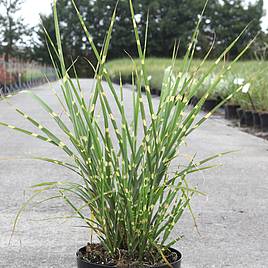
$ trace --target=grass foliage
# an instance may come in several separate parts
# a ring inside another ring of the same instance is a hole
[[[67,68],[65,65],[55,0],[54,9],[55,31],[58,44],[52,44],[57,59],[52,59],[53,63],[60,62],[58,75],[61,80],[61,94],[57,95],[68,119],[66,123],[43,99],[31,92],[29,93],[47,112],[64,135],[65,139],[59,138],[56,134],[29,115],[18,109],[16,110],[40,132],[40,134],[1,122],[0,125],[5,126],[56,146],[68,155],[69,162],[47,158],[38,159],[59,165],[70,170],[80,177],[80,182],[66,181],[41,183],[34,186],[35,192],[29,202],[38,195],[55,189],[58,193],[50,199],[61,198],[71,207],[76,215],[83,220],[86,226],[94,231],[102,244],[111,255],[115,256],[118,249],[125,249],[132,258],[143,260],[146,252],[153,248],[161,254],[163,249],[173,245],[181,238],[170,235],[174,227],[179,221],[185,210],[192,212],[191,201],[194,195],[203,194],[189,184],[188,175],[211,167],[210,161],[222,155],[218,154],[199,161],[193,157],[186,166],[180,166],[176,172],[171,174],[169,168],[172,162],[179,154],[179,149],[189,135],[208,119],[217,108],[202,118],[197,117],[204,102],[235,64],[250,44],[242,52],[232,63],[220,64],[240,36],[227,47],[216,61],[207,63],[203,61],[198,62],[197,72],[192,72],[193,58],[198,36],[198,29],[202,16],[198,22],[190,44],[184,58],[180,63],[179,68],[181,73],[177,75],[176,47],[168,68],[165,70],[161,84],[161,95],[159,104],[156,108],[152,103],[151,87],[148,77],[150,73],[146,59],[146,44],[141,44],[131,0],[129,0],[139,59],[133,62],[130,72],[133,85],[133,109],[132,120],[128,121],[122,91],[117,89],[112,82],[112,74],[106,60],[116,15],[115,10],[101,51],[98,51],[74,2],[73,4],[85,33],[98,61],[95,71],[96,83],[89,102],[85,98],[78,79],[72,80],[68,73],[72,68],[75,72],[75,64]],[[187,104],[198,91],[204,82],[217,69],[213,82],[209,84],[199,102],[192,110],[188,111]],[[116,117],[110,105],[111,102],[115,102],[120,118]],[[96,120],[96,106],[99,106],[102,120]],[[237,86],[225,101],[231,98],[235,93],[240,91],[241,86]],[[110,92],[113,99],[108,99],[106,90]],[[145,96],[141,91],[141,86],[145,86]],[[138,139],[138,132],[142,132],[142,140]],[[16,223],[27,202],[19,212]],[[103,80],[107,81],[108,89],[104,85]],[[163,64],[163,69],[169,64]]]

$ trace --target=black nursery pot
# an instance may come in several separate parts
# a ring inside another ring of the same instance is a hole
[[[157,96],[161,96],[161,90],[160,89],[156,89],[156,94]]]
[[[244,111],[245,121],[247,126],[249,127],[253,127],[253,122],[254,124],[253,119],[253,112],[249,110],[245,110],[247,111]]]
[[[132,84],[132,77],[133,76],[129,75],[127,76],[123,78],[122,77],[123,83],[124,84]]]
[[[218,99],[207,99],[204,103],[202,107],[202,110],[206,111],[210,111],[216,107],[218,105],[219,101]]]
[[[117,77],[116,77],[112,79],[113,83],[118,84],[116,85],[120,85],[120,79]]]
[[[80,268],[116,268],[116,266],[112,266],[97,264],[87,262],[80,257],[86,249],[86,247],[84,247],[80,249],[79,250],[76,254],[77,260],[77,267]],[[171,264],[173,268],[181,268],[182,254],[178,251],[172,248],[170,248],[171,251],[176,253],[178,257],[177,261],[176,261],[172,263]],[[165,265],[157,266],[152,267],[154,268],[170,268],[170,266],[163,264]]]
[[[238,116],[240,121],[240,127],[245,127],[246,125],[246,123],[244,111],[242,108],[238,108],[240,109],[237,109]]]
[[[195,106],[196,106],[199,101],[199,98],[195,96],[194,96],[190,99],[189,103],[190,105]]]
[[[151,90],[151,94],[153,95],[157,95],[157,90],[153,88]]]
[[[260,129],[261,127],[261,123],[260,116],[258,112],[254,111],[252,114],[253,114],[253,125],[255,129]]]
[[[238,119],[238,115],[237,110],[238,109],[241,107],[238,105],[226,104],[224,108],[225,110],[225,119]]]
[[[268,112],[266,112],[258,114],[260,115],[261,129],[263,132],[268,132]]]

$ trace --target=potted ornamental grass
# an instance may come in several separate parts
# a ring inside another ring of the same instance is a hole
[[[252,110],[256,110],[254,105],[250,93],[249,95],[249,90],[251,86],[251,83],[247,82],[244,78],[235,78],[234,83],[236,85],[240,85],[242,86],[242,90],[237,95],[235,99],[236,102],[237,100],[238,105],[237,110],[236,108],[238,118],[239,118],[240,123],[240,127],[244,127],[249,126],[249,127],[253,126],[253,119]]]
[[[240,126],[244,126],[253,127],[257,129],[261,128],[260,114],[266,110],[267,104],[267,94],[266,90],[267,84],[265,78],[265,73],[267,72],[267,68],[264,68],[260,71],[257,69],[262,66],[262,60],[257,64],[257,68],[255,66],[248,69],[243,69],[236,73],[230,74],[226,80],[226,86],[221,90],[224,98],[230,94],[237,86],[243,86],[240,92],[233,97],[225,106],[225,119],[235,119],[239,118],[240,122]]]
[[[265,76],[261,75],[264,73],[260,73],[257,77],[253,82],[251,88],[247,93],[248,100],[247,98],[248,104],[252,111],[253,123],[254,128],[263,132],[267,132],[268,130],[268,112],[267,114],[268,106],[268,101],[267,82]]]
[[[191,186],[188,176],[211,167],[210,161],[225,153],[209,156],[205,159],[196,161],[194,156],[186,165],[180,165],[175,172],[169,172],[171,163],[180,153],[180,149],[189,135],[210,117],[213,113],[243,87],[239,86],[223,101],[206,114],[200,117],[201,107],[220,82],[251,44],[247,45],[235,59],[221,67],[213,80],[195,106],[189,109],[188,104],[207,78],[216,70],[218,65],[226,56],[243,33],[232,42],[201,76],[195,79],[194,73],[187,77],[182,74],[189,74],[196,47],[202,13],[198,21],[190,43],[184,57],[181,71],[182,75],[177,76],[173,74],[177,48],[175,48],[170,67],[165,71],[158,105],[153,104],[146,65],[146,44],[141,43],[135,19],[135,15],[131,0],[129,4],[139,59],[139,66],[135,66],[132,78],[133,87],[131,116],[129,116],[129,107],[124,103],[122,86],[118,87],[112,83],[106,63],[114,23],[116,19],[116,8],[113,14],[101,52],[97,48],[74,1],[73,6],[98,62],[95,67],[95,85],[91,96],[87,99],[77,77],[72,80],[69,74],[71,70],[75,71],[75,63],[66,67],[62,48],[60,30],[58,21],[56,1],[54,1],[54,18],[57,43],[53,44],[49,36],[47,36],[53,51],[51,51],[53,65],[61,66],[56,70],[61,86],[56,96],[60,102],[65,119],[53,110],[48,103],[32,92],[28,92],[47,113],[62,133],[59,137],[54,131],[21,110],[16,109],[23,119],[29,122],[36,128],[36,132],[11,125],[6,122],[0,122],[1,126],[7,127],[57,147],[65,153],[69,160],[38,157],[38,159],[57,165],[72,171],[80,180],[44,182],[32,186],[35,190],[31,199],[25,203],[15,219],[14,228],[27,204],[41,193],[56,191],[57,195],[44,201],[62,199],[71,208],[76,216],[83,220],[85,226],[94,231],[98,240],[88,243],[76,253],[78,268],[98,267],[180,267],[182,254],[172,247],[182,238],[170,234],[179,222],[184,212],[188,210],[192,214],[191,202],[194,196],[202,194],[197,188]],[[115,108],[120,116],[115,117]],[[145,93],[140,92],[144,84]],[[112,101],[116,108],[110,106]]]
[[[244,80],[240,80],[233,75],[234,74],[229,74],[220,84],[220,90],[222,94],[223,99],[227,97],[236,87],[242,85],[244,82]],[[225,119],[233,120],[239,118],[237,109],[238,110],[240,107],[238,94],[237,94],[231,98],[224,106],[225,114]],[[242,83],[238,81],[243,81]]]

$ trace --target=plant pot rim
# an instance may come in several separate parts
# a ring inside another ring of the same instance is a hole
[[[259,113],[258,111],[259,115],[268,115],[268,111],[259,111]]]
[[[84,264],[94,265],[97,268],[116,268],[117,266],[106,265],[104,264],[99,264],[88,262],[84,260],[80,257],[79,256],[79,252],[81,252],[85,251],[86,247],[86,246],[79,249],[76,254],[77,261]],[[169,263],[173,266],[181,262],[183,258],[183,257],[182,253],[177,250],[173,248],[169,248],[171,251],[176,253],[178,257],[178,258],[175,262]],[[149,266],[148,264],[148,268],[166,268],[167,266],[167,264],[163,264],[159,266]]]
[[[228,102],[224,105],[226,106],[230,106],[241,107],[239,104],[228,103]]]
[[[218,99],[216,98],[212,98],[208,97],[205,101],[218,101]]]

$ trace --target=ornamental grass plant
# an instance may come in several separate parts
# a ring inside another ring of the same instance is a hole
[[[194,157],[185,165],[179,167],[175,173],[169,173],[171,162],[180,154],[180,149],[187,137],[209,118],[215,110],[242,88],[238,85],[230,95],[210,112],[202,117],[199,116],[203,103],[250,45],[249,43],[234,60],[220,68],[195,107],[190,110],[187,105],[208,77],[216,70],[218,65],[232,48],[243,33],[234,40],[197,80],[194,73],[190,72],[197,42],[199,26],[202,20],[200,16],[187,51],[182,61],[181,74],[175,76],[177,46],[174,49],[174,53],[163,79],[159,104],[155,107],[152,101],[151,90],[146,67],[146,44],[141,44],[131,0],[129,0],[130,11],[139,57],[139,63],[133,62],[132,82],[133,88],[132,96],[133,110],[131,121],[126,116],[128,109],[124,102],[122,84],[119,89],[112,82],[106,62],[116,16],[116,8],[101,51],[97,49],[74,1],[73,5],[85,33],[98,62],[97,66],[93,66],[95,73],[95,86],[88,102],[77,78],[73,80],[69,74],[70,70],[76,71],[74,62],[72,66],[66,67],[62,48],[56,1],[54,3],[54,18],[57,43],[53,44],[49,36],[47,36],[53,51],[49,51],[60,81],[61,92],[55,92],[67,121],[66,121],[35,93],[29,92],[56,124],[65,138],[61,138],[33,117],[18,109],[15,111],[36,128],[36,132],[14,126],[4,122],[0,124],[57,147],[67,155],[69,161],[49,158],[38,158],[72,171],[80,180],[49,182],[43,182],[33,186],[33,197],[23,205],[15,221],[16,225],[22,211],[39,194],[54,191],[58,194],[45,200],[63,199],[74,212],[75,216],[83,220],[85,225],[94,232],[107,255],[114,260],[114,264],[118,264],[120,252],[124,252],[128,262],[136,262],[153,265],[170,261],[166,258],[166,250],[177,242],[181,237],[170,236],[172,231],[179,222],[186,209],[192,214],[191,201],[195,195],[204,194],[191,185],[187,175],[211,168],[210,161],[224,154],[217,154],[198,161]],[[111,102],[115,102],[119,118],[111,107]],[[96,112],[101,114],[102,120],[97,120]],[[206,57],[200,64],[200,69],[206,61]],[[145,93],[140,92],[143,84],[145,88]],[[142,139],[138,139],[138,133],[142,133]],[[108,98],[107,89],[112,97]]]
[[[267,72],[267,68],[266,68],[261,71],[257,72],[256,72],[250,77],[246,81],[249,86],[248,90],[249,91],[245,92],[242,91],[237,94],[235,98],[237,103],[245,110],[252,110],[260,112],[263,112],[268,110],[268,89],[267,91],[268,82],[266,78],[265,73]]]

